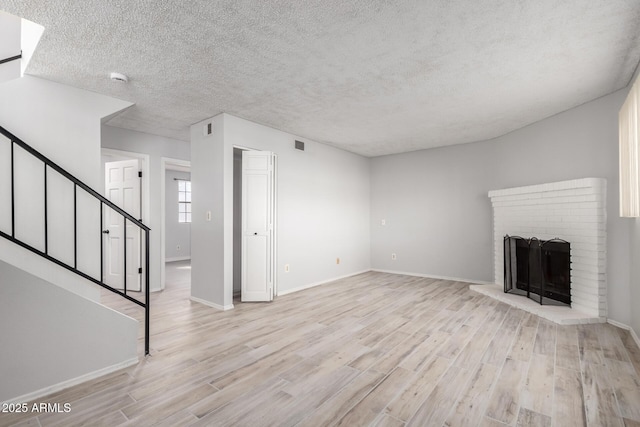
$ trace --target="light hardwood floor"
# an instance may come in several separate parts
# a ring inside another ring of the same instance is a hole
[[[187,271],[173,270],[167,290],[152,296],[152,356],[135,366],[51,395],[38,402],[71,403],[71,413],[34,416],[0,415],[0,425],[115,426],[119,425],[214,426],[360,426],[493,426],[516,425],[555,426],[640,426],[640,352],[628,332],[609,325],[559,326],[469,290],[465,283],[370,272],[278,298],[274,303],[237,304],[234,310],[223,312],[190,301]],[[142,311],[135,306],[111,299],[109,303],[140,319]]]

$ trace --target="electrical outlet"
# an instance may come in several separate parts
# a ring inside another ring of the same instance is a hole
[[[340,257],[336,258],[336,264],[340,264],[340,258],[338,258]]]
[[[396,260],[396,253],[392,253],[391,255],[391,259],[394,260]]]
[[[285,264],[284,269],[284,270],[287,274],[290,270],[290,268],[289,264]]]
[[[386,221],[387,220],[383,219],[381,221],[381,226],[385,226],[386,225]]]
[[[179,251],[181,250],[181,245],[178,244],[176,247],[176,250]]]

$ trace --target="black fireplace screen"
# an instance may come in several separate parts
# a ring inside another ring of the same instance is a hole
[[[554,239],[545,241],[534,238],[526,239],[521,237],[505,235],[504,240],[504,292],[523,295],[541,304],[571,305],[570,266],[570,243],[560,239]]]

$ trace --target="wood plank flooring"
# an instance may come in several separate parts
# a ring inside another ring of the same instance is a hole
[[[137,365],[51,395],[37,402],[71,403],[71,413],[0,414],[0,425],[39,426],[365,426],[605,426],[640,425],[640,351],[627,331],[608,325],[560,326],[469,290],[466,283],[370,272],[278,298],[272,303],[238,303],[233,311],[221,312],[189,300],[189,269],[168,271],[168,289],[152,296],[151,356]],[[107,297],[108,304],[140,320],[143,312],[135,305]]]

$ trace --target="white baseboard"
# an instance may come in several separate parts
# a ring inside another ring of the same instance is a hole
[[[613,325],[622,329],[627,330],[629,331],[637,346],[640,348],[640,339],[636,333],[633,328],[630,327],[630,326],[620,322],[611,319],[607,319],[607,322]]]
[[[189,256],[184,256],[182,257],[173,257],[165,258],[165,262],[171,262],[184,261],[191,260],[191,257]]]
[[[431,278],[441,280],[445,280],[461,282],[469,283],[473,284],[490,285],[496,284],[493,282],[479,281],[477,280],[461,278],[444,276],[429,274],[416,273],[399,271],[391,270],[373,269],[370,271],[385,273],[403,275],[418,277]]]
[[[69,380],[64,381],[54,385],[46,387],[36,391],[22,395],[2,403],[27,403],[48,395],[88,381],[128,367],[136,364],[140,361],[137,357],[91,372]]]
[[[190,299],[191,300],[219,310],[224,311],[230,310],[234,308],[234,304],[225,305],[225,306],[214,303],[203,299],[191,296]]]
[[[635,342],[639,349],[640,347],[640,339],[633,328],[630,328],[629,330],[631,335]]]
[[[364,270],[333,278],[326,280],[305,285],[293,289],[285,290],[278,290],[277,296],[282,296],[314,287],[336,281],[342,279],[365,273],[371,271],[373,271],[369,269]]]

